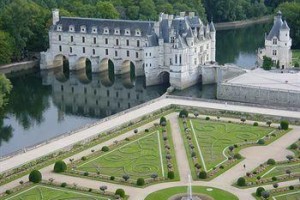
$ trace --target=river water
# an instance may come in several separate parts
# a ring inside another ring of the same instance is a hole
[[[4,114],[0,119],[0,157],[6,155],[52,138],[103,118],[158,97],[166,91],[168,85],[164,85],[149,87],[145,87],[145,82],[144,77],[138,77],[133,83],[129,75],[115,77],[113,82],[109,81],[107,74],[94,74],[89,80],[83,72],[70,74],[68,78],[64,77],[63,74],[52,71],[46,73],[26,71],[19,75],[10,75],[9,77],[13,85],[13,89],[9,98],[9,104],[5,109]],[[270,28],[269,24],[263,25],[255,25],[242,29],[222,31],[217,31],[217,52],[216,59],[220,64],[229,63],[233,63],[245,68],[251,68],[255,65],[257,48],[263,46],[264,35]],[[216,85],[211,85],[205,86],[197,85],[186,90],[174,93],[180,95],[214,99],[216,92]]]

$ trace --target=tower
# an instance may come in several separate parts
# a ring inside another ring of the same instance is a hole
[[[60,16],[59,18],[59,9],[53,9],[52,12],[52,19],[53,25],[57,25],[56,24],[59,20]]]
[[[216,54],[216,32],[215,27],[213,22],[212,20],[210,24],[210,28],[211,44],[211,61],[214,62],[215,62],[216,58],[215,60]]]

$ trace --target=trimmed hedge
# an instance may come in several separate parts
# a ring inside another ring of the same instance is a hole
[[[169,171],[167,175],[168,178],[170,179],[174,179],[175,177],[174,171]]]
[[[262,192],[266,190],[262,187],[258,187],[256,191],[256,196],[261,197],[262,196]]]
[[[188,111],[185,109],[184,109],[180,111],[179,116],[181,118],[188,117]]]
[[[118,195],[123,198],[125,197],[125,191],[122,189],[117,189],[115,193],[115,195]]]
[[[42,174],[37,170],[33,170],[29,175],[29,181],[34,183],[38,183],[41,182],[42,178]]]
[[[56,162],[54,166],[54,172],[59,173],[63,172],[67,170],[67,166],[65,162],[61,160],[60,160]]]
[[[276,163],[277,162],[273,159],[268,159],[267,164],[270,165],[275,165]]]
[[[138,186],[142,186],[145,185],[145,181],[144,178],[138,178],[137,180],[137,184]]]
[[[284,120],[280,122],[280,127],[284,130],[288,130],[289,126],[289,122],[286,120]]]
[[[246,181],[244,177],[240,177],[237,181],[237,185],[240,186],[246,186]]]
[[[199,178],[202,179],[206,179],[207,177],[207,172],[203,171],[200,171],[199,174]]]

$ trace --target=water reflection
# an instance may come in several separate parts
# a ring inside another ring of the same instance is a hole
[[[24,75],[10,78],[14,87],[9,98],[9,103],[0,119],[0,156],[3,156],[28,146],[41,142],[82,126],[86,124],[135,106],[160,96],[166,91],[166,86],[145,87],[145,77],[134,77],[128,73],[120,76],[113,76],[108,72],[96,74],[87,73],[85,70],[74,73],[64,71],[62,67],[51,71],[44,71],[40,73],[31,73]]]

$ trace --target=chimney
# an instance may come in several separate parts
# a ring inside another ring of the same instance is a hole
[[[180,12],[180,17],[183,17],[181,18],[185,17],[186,12]]]
[[[195,17],[195,12],[189,12],[189,17],[191,18]]]
[[[60,16],[59,15],[59,9],[53,9],[52,12],[52,17],[53,25],[57,25],[56,24],[59,20]]]

